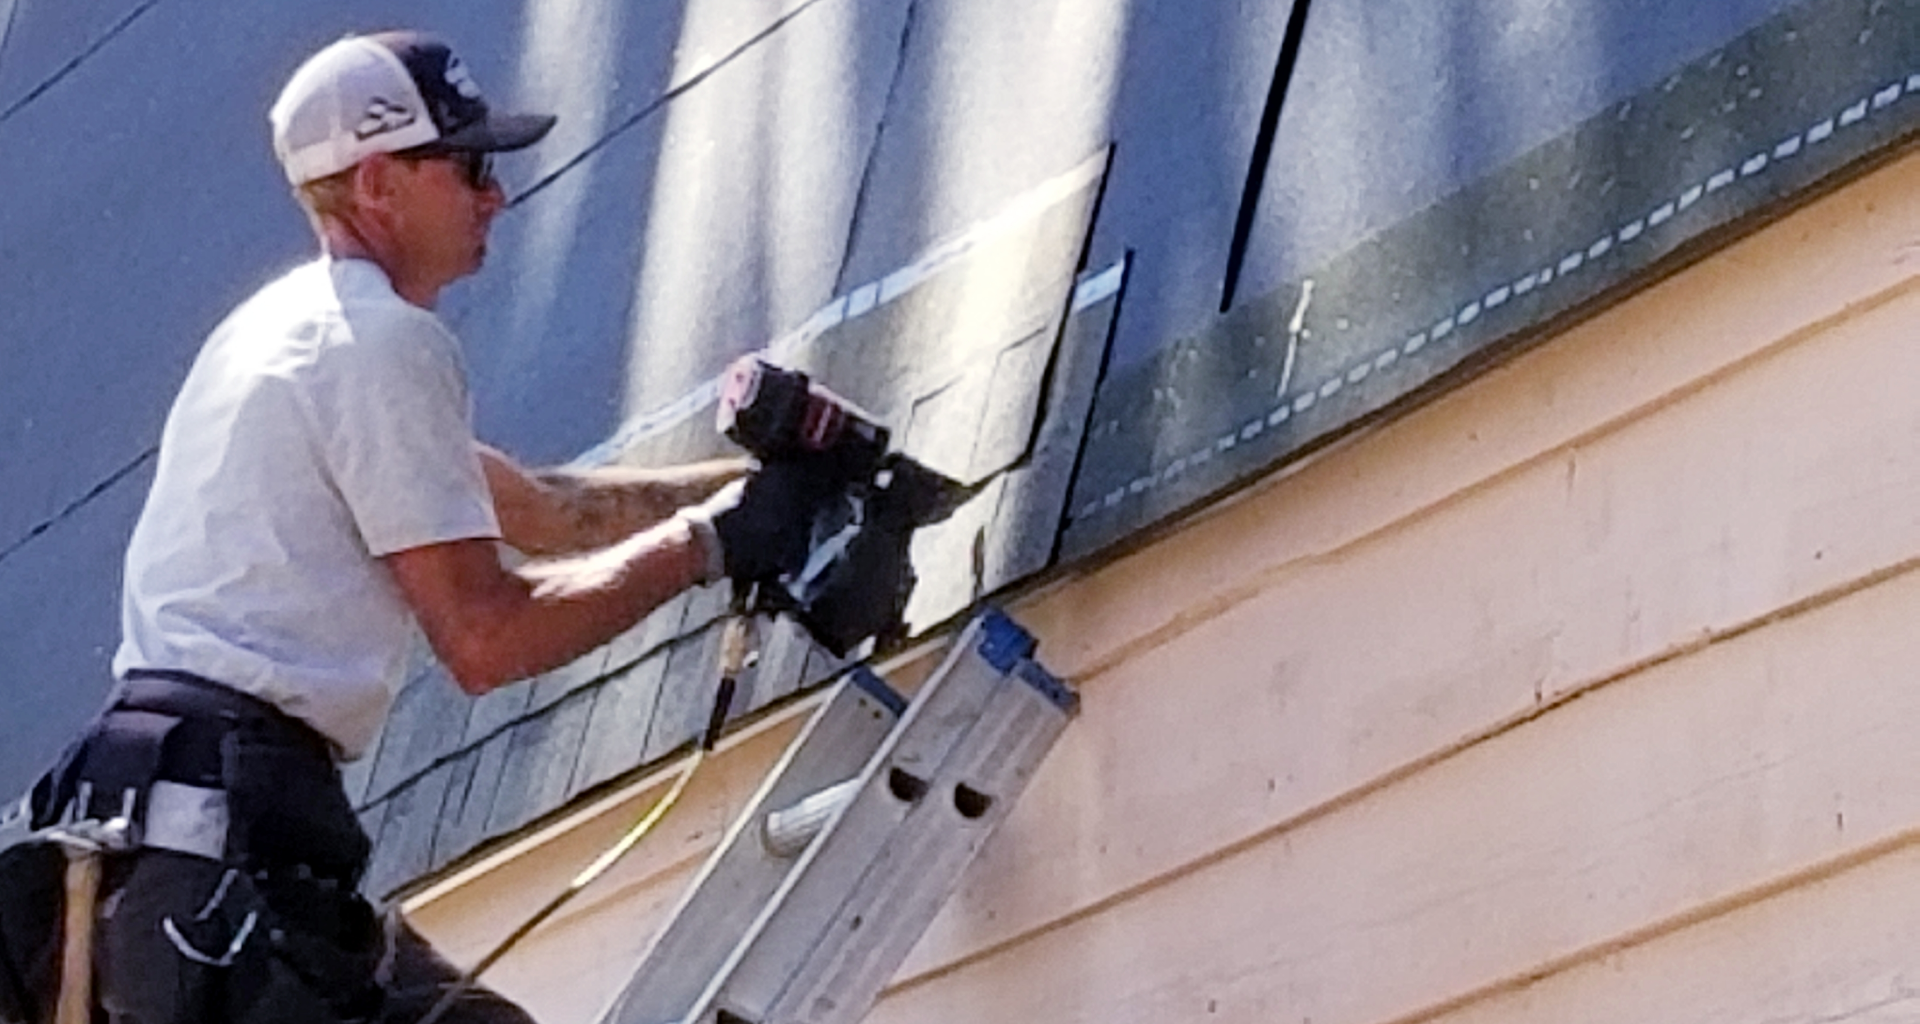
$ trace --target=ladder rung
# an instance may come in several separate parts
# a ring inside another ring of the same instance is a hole
[[[858,789],[859,779],[851,778],[805,797],[788,807],[770,812],[765,816],[762,832],[762,841],[768,851],[777,857],[796,857],[825,826],[831,817],[851,802]]]

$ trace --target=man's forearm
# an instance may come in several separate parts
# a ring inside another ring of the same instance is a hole
[[[609,467],[581,470],[561,468],[527,470],[497,451],[482,446],[481,455],[505,541],[522,552],[537,556],[567,555],[606,547],[668,519],[678,510],[701,501],[746,472],[746,460],[728,459],[660,469]]]
[[[529,563],[512,570],[502,568],[489,541],[458,541],[407,550],[384,557],[435,652],[464,690],[477,694],[567,663],[612,639],[657,606],[705,578],[708,555],[684,520],[673,520],[589,555]]]
[[[536,471],[536,478],[560,497],[568,513],[570,534],[586,540],[578,549],[598,547],[663,521],[682,508],[696,504],[745,472],[744,460],[724,460],[660,469],[605,468],[593,470],[544,469]]]

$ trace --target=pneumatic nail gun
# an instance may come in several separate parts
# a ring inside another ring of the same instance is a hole
[[[891,448],[891,432],[871,415],[803,374],[750,355],[736,362],[726,374],[719,403],[718,426],[722,433],[764,463],[802,460],[831,484],[832,497],[815,509],[806,566],[772,585],[762,584],[756,597],[759,610],[788,613],[825,648],[842,657],[871,637],[881,647],[904,634],[904,612],[916,580],[908,553],[912,534],[918,527],[945,519],[975,491]]]

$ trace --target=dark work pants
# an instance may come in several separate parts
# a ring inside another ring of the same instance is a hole
[[[276,914],[250,878],[214,861],[168,851],[150,850],[120,857],[112,869],[102,903],[97,955],[100,1007],[111,1024],[337,1024],[358,1019],[383,1024],[414,1024],[461,975],[392,910],[378,925],[379,936],[371,952],[329,949],[327,940]],[[524,1010],[488,989],[475,985],[439,1019],[449,1024],[533,1024]],[[385,997],[365,1016],[327,1003],[367,977],[358,968],[367,967]]]

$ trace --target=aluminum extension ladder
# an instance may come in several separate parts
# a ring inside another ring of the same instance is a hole
[[[910,705],[876,674],[857,668],[838,685],[784,755],[700,873],[635,973],[601,1019],[601,1024],[853,1024],[863,1016],[956,886],[962,871],[1008,811],[1077,708],[1078,694],[1033,661],[1035,640],[1004,614],[988,609],[968,625]]]

